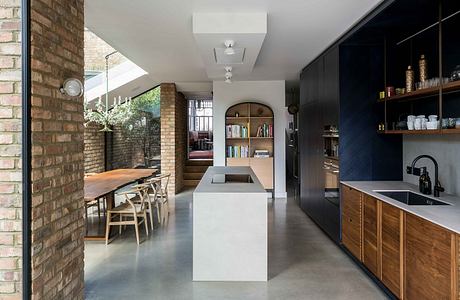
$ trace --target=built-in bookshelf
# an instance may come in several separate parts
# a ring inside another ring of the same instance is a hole
[[[273,158],[274,152],[274,116],[271,108],[263,104],[252,102],[245,102],[231,106],[226,113],[226,125],[225,129],[226,141],[226,162],[227,166],[251,166],[256,175],[266,189],[272,190],[274,185],[274,162]]]

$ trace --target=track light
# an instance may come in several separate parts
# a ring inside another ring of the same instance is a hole
[[[224,51],[225,54],[228,55],[234,55],[235,53],[235,51],[233,47],[234,47],[235,42],[232,40],[228,40],[224,43],[226,47],[226,49]]]

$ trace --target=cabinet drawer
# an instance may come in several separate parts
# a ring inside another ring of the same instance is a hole
[[[342,214],[342,242],[347,249],[357,258],[361,261],[361,225],[359,217],[345,216],[347,215]]]
[[[358,191],[343,185],[341,190],[342,192],[342,212],[347,215],[360,215],[361,213],[361,192]]]

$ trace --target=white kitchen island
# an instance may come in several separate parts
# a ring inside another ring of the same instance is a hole
[[[267,193],[250,167],[209,167],[193,194],[193,281],[267,281],[268,271],[268,264],[267,207]]]

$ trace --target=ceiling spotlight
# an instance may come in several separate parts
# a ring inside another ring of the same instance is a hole
[[[225,72],[226,70],[225,77],[225,82],[228,83],[232,83],[231,79],[233,75],[232,72],[232,67],[230,66],[225,66]]]
[[[61,93],[67,95],[71,97],[77,97],[82,96],[84,88],[84,87],[82,83],[79,79],[74,78],[70,78],[66,80],[65,80],[61,88],[59,89]]]
[[[228,55],[234,55],[235,53],[235,51],[233,47],[234,47],[235,42],[232,40],[228,40],[224,43],[226,47],[226,49],[224,51],[225,54]]]

